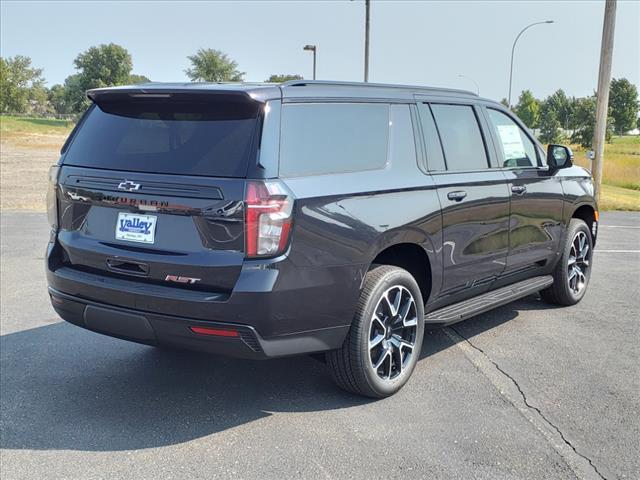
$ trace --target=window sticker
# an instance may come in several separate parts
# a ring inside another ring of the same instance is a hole
[[[521,135],[518,126],[514,125],[497,125],[498,134],[499,134],[503,149],[504,156],[506,161],[525,158],[527,157]]]

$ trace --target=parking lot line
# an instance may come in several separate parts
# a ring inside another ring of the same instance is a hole
[[[604,250],[596,249],[595,252],[598,253],[640,253],[640,250]]]
[[[619,225],[618,225],[600,225],[599,227],[600,229],[604,228],[604,229],[608,228],[612,228],[631,229],[640,229],[640,226]]]

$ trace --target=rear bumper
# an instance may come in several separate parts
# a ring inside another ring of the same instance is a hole
[[[171,315],[157,314],[107,305],[68,295],[49,287],[53,308],[64,320],[83,328],[114,337],[145,344],[181,348],[242,358],[261,359],[331,350],[340,346],[348,330],[348,326],[322,329],[266,339],[261,337],[252,327],[239,324],[205,321]],[[202,335],[194,333],[190,327],[216,328],[229,332],[235,332],[235,336],[224,336]]]
[[[83,271],[59,264],[55,240],[47,249],[46,271],[53,307],[62,318],[78,326],[112,336],[147,344],[172,346],[247,358],[266,358],[326,351],[340,347],[347,333],[355,310],[363,266],[344,266],[313,268],[300,268],[291,264],[286,258],[261,262],[246,262],[231,293],[204,292],[141,282],[133,278],[112,277]],[[239,335],[232,337],[220,337],[195,334],[189,327],[206,327],[236,330]]]

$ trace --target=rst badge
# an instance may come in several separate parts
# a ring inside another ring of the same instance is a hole
[[[115,239],[149,244],[153,244],[155,240],[155,230],[157,221],[157,217],[152,215],[143,215],[120,212],[117,219],[115,235]]]
[[[196,278],[176,275],[167,275],[165,278],[166,282],[167,281],[186,284],[194,284],[200,281],[201,280],[200,278]]]

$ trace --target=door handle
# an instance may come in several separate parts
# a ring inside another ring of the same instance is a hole
[[[467,195],[468,194],[464,191],[452,191],[454,192],[449,192],[447,195],[448,199],[451,200],[459,202],[463,200]]]
[[[520,195],[525,193],[527,189],[526,190],[526,186],[520,185],[514,185],[511,187],[511,191],[515,194],[516,194]]]

